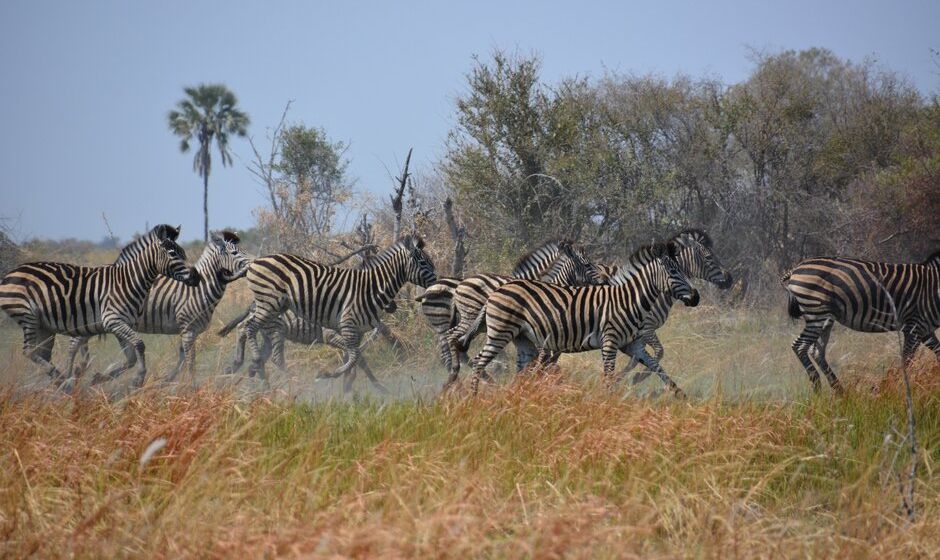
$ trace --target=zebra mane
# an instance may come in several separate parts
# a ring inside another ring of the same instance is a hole
[[[380,253],[362,269],[371,269],[390,260],[396,254],[402,249],[410,252],[415,249],[423,250],[425,243],[422,237],[417,234],[409,234],[401,238]],[[430,261],[430,256],[425,253],[425,257]]]
[[[632,255],[628,257],[624,265],[618,267],[617,271],[612,280],[612,283],[620,283],[616,281],[634,276],[640,270],[653,261],[661,257],[668,252],[668,243],[657,242],[645,245],[638,248]]]
[[[520,269],[524,267],[539,251],[550,245],[555,245],[560,248],[565,245],[570,246],[574,244],[571,240],[562,238],[557,238],[555,239],[550,239],[542,242],[517,259],[512,269],[514,274]]]
[[[150,231],[127,244],[121,251],[114,264],[119,264],[124,263],[130,260],[146,248],[146,246],[156,240],[165,240],[176,241],[180,233],[180,226],[175,227],[168,224],[159,224],[151,229]]]
[[[932,253],[924,260],[923,264],[928,265],[940,266],[940,250],[937,250]]]
[[[712,240],[708,233],[701,229],[697,228],[685,228],[678,232],[669,239],[676,240],[681,237],[686,236],[690,237],[696,240],[705,247],[711,249],[713,244]]]

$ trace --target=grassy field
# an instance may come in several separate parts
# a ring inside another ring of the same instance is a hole
[[[661,334],[668,353],[663,364],[691,397],[682,403],[658,394],[662,384],[655,378],[612,395],[599,387],[599,354],[564,357],[560,375],[514,381],[507,375],[476,398],[437,395],[443,378],[428,330],[405,309],[389,322],[409,345],[400,362],[382,341],[372,344],[366,354],[393,394],[379,397],[360,379],[353,395],[342,395],[339,382],[313,382],[313,373],[338,364],[338,355],[327,349],[291,349],[289,374],[271,369],[273,390],[263,393],[255,380],[221,374],[233,341],[204,336],[196,380],[168,386],[155,382],[175,359],[175,340],[146,336],[152,376],[145,390],[128,395],[129,376],[69,398],[52,393],[19,355],[19,334],[8,322],[0,324],[0,465],[0,553],[6,556],[177,556],[524,557],[935,557],[940,551],[940,478],[933,473],[940,458],[940,366],[923,353],[914,372],[919,458],[914,524],[901,515],[897,475],[907,471],[911,457],[898,443],[906,424],[895,337],[835,331],[829,357],[850,390],[844,398],[811,395],[808,381],[788,346],[800,327],[778,312],[680,308]],[[115,341],[93,342],[97,370],[118,357]],[[236,313],[245,296],[236,292],[222,305],[217,322]]]

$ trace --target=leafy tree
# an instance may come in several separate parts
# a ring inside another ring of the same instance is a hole
[[[181,152],[188,152],[192,141],[198,142],[198,148],[194,157],[193,168],[203,180],[204,224],[204,239],[208,242],[209,219],[208,214],[208,182],[212,164],[211,149],[214,139],[223,165],[231,165],[232,159],[229,149],[229,135],[245,136],[250,120],[247,114],[237,108],[237,97],[223,84],[202,84],[195,87],[184,87],[186,97],[178,102],[175,109],[168,112],[168,124],[171,131],[181,138],[180,148]]]
[[[249,168],[268,193],[269,207],[257,210],[259,221],[264,230],[274,237],[279,250],[310,255],[332,231],[334,218],[337,206],[348,200],[351,194],[352,184],[347,175],[348,161],[343,156],[347,148],[345,143],[331,140],[322,128],[308,127],[302,124],[285,125],[286,112],[280,123],[273,131],[271,152],[264,158],[255,147],[255,160]]]

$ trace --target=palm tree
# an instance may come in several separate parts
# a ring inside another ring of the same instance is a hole
[[[211,168],[211,144],[215,138],[223,166],[232,164],[232,158],[228,148],[229,135],[233,134],[245,137],[250,120],[247,114],[236,108],[237,102],[236,96],[223,84],[201,84],[196,87],[184,87],[186,97],[177,103],[176,108],[168,113],[168,122],[170,130],[181,138],[180,149],[184,153],[189,151],[191,141],[195,138],[200,145],[194,157],[193,168],[203,178],[204,226],[204,239],[208,243],[208,180]]]

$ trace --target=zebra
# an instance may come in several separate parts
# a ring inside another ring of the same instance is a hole
[[[490,294],[504,284],[517,279],[538,280],[565,285],[600,284],[602,280],[595,266],[587,261],[580,249],[576,249],[569,240],[559,240],[545,243],[521,257],[517,262],[510,276],[491,274],[479,274],[466,278],[458,284],[453,296],[455,312],[459,318],[457,325],[448,331],[447,336],[451,359],[450,376],[445,384],[445,388],[457,381],[460,365],[459,354],[467,349],[472,340],[481,330],[484,317],[483,310]]]
[[[713,251],[713,243],[711,238],[703,229],[687,228],[674,235],[671,239],[680,246],[676,259],[684,275],[690,279],[701,279],[713,284],[724,291],[733,285],[733,277],[721,264]],[[641,335],[646,345],[650,346],[657,361],[661,361],[664,354],[664,348],[656,333],[666,322],[674,300],[668,292],[664,292],[653,302]],[[648,369],[634,375],[632,383],[636,384],[646,379],[652,372]],[[636,357],[632,357],[630,363],[621,371],[621,375],[628,373],[640,362]]]
[[[518,352],[526,359],[534,359],[537,347],[562,352],[579,352],[601,348],[606,384],[612,386],[616,355],[619,350],[634,356],[656,373],[678,397],[683,393],[662,369],[656,360],[647,354],[638,336],[643,329],[653,302],[664,291],[692,307],[699,303],[699,294],[689,283],[675,259],[680,249],[676,242],[644,246],[632,255],[627,265],[621,268],[610,285],[566,286],[530,280],[515,280],[500,287],[491,294],[485,306],[487,342],[474,360],[471,388],[474,395],[487,365],[510,341],[515,341]]]
[[[178,227],[158,233],[156,238],[122,264],[93,267],[86,267],[54,262],[39,262],[23,264],[9,272],[0,283],[0,307],[20,325],[24,338],[24,353],[58,384],[63,376],[50,362],[56,334],[84,337],[111,332],[117,338],[125,355],[125,363],[113,365],[104,377],[112,379],[137,364],[136,386],[142,386],[146,375],[145,345],[133,327],[148,294],[158,275],[163,274],[192,286],[200,282],[200,274],[186,263],[185,251],[171,238],[179,233]]]
[[[259,331],[273,332],[279,315],[288,310],[315,324],[337,330],[348,358],[340,368],[329,374],[319,374],[320,378],[335,378],[352,370],[360,360],[359,344],[364,331],[377,327],[380,311],[387,307],[403,285],[408,282],[425,287],[436,281],[435,266],[424,249],[424,241],[419,235],[407,235],[380,254],[364,269],[347,269],[324,265],[295,255],[277,254],[255,259],[249,266],[247,274],[248,283],[254,297],[254,307],[245,326],[248,343],[252,351],[251,375],[257,374],[266,383],[263,358],[256,336]],[[374,376],[366,369],[367,376],[374,381]]]
[[[836,257],[805,259],[783,276],[783,284],[788,296],[788,313],[794,319],[802,317],[805,322],[804,329],[792,344],[792,349],[807,373],[815,391],[820,391],[820,370],[824,373],[833,391],[842,393],[842,386],[825,357],[825,352],[831,330],[836,321],[853,330],[864,332],[901,332],[903,336],[902,361],[908,366],[920,344],[926,345],[940,358],[940,344],[934,332],[940,327],[940,251],[936,251],[922,263],[897,264]]]
[[[216,307],[223,296],[228,284],[244,276],[250,259],[239,247],[240,239],[236,233],[226,230],[219,233],[213,233],[195,267],[203,281],[196,286],[188,286],[164,276],[158,277],[148,295],[136,324],[137,332],[151,334],[179,334],[180,338],[178,362],[166,378],[167,382],[175,380],[185,364],[191,377],[195,374],[195,340],[207,328]],[[74,337],[71,342],[69,350],[69,370],[73,372],[73,377],[78,377],[88,364],[87,338]],[[82,356],[78,367],[73,365],[78,354]],[[120,260],[127,257],[122,253]]]
[[[447,371],[451,371],[451,355],[450,344],[446,334],[457,325],[459,316],[454,305],[454,293],[462,279],[450,277],[440,277],[437,282],[427,288],[424,293],[416,298],[420,305],[420,309],[437,338],[441,362]],[[466,355],[461,352],[458,359],[463,359]]]
[[[331,329],[323,329],[320,325],[306,320],[290,310],[286,310],[275,323],[275,328],[260,332],[263,338],[262,353],[265,362],[272,357],[275,364],[281,371],[286,371],[286,364],[284,342],[288,341],[302,345],[325,344],[342,349],[337,333]],[[247,342],[246,321],[254,309],[253,303],[216,333],[222,338],[237,328],[235,349],[232,364],[226,368],[225,373],[232,374],[238,371],[244,363],[245,347]],[[392,299],[384,308],[385,312],[390,314],[397,312],[397,303]],[[357,268],[362,269],[368,265],[369,260],[362,260]],[[366,370],[368,366],[363,355],[360,362]],[[355,379],[353,375],[346,380],[350,383]],[[373,384],[380,388],[378,380],[373,380]]]

